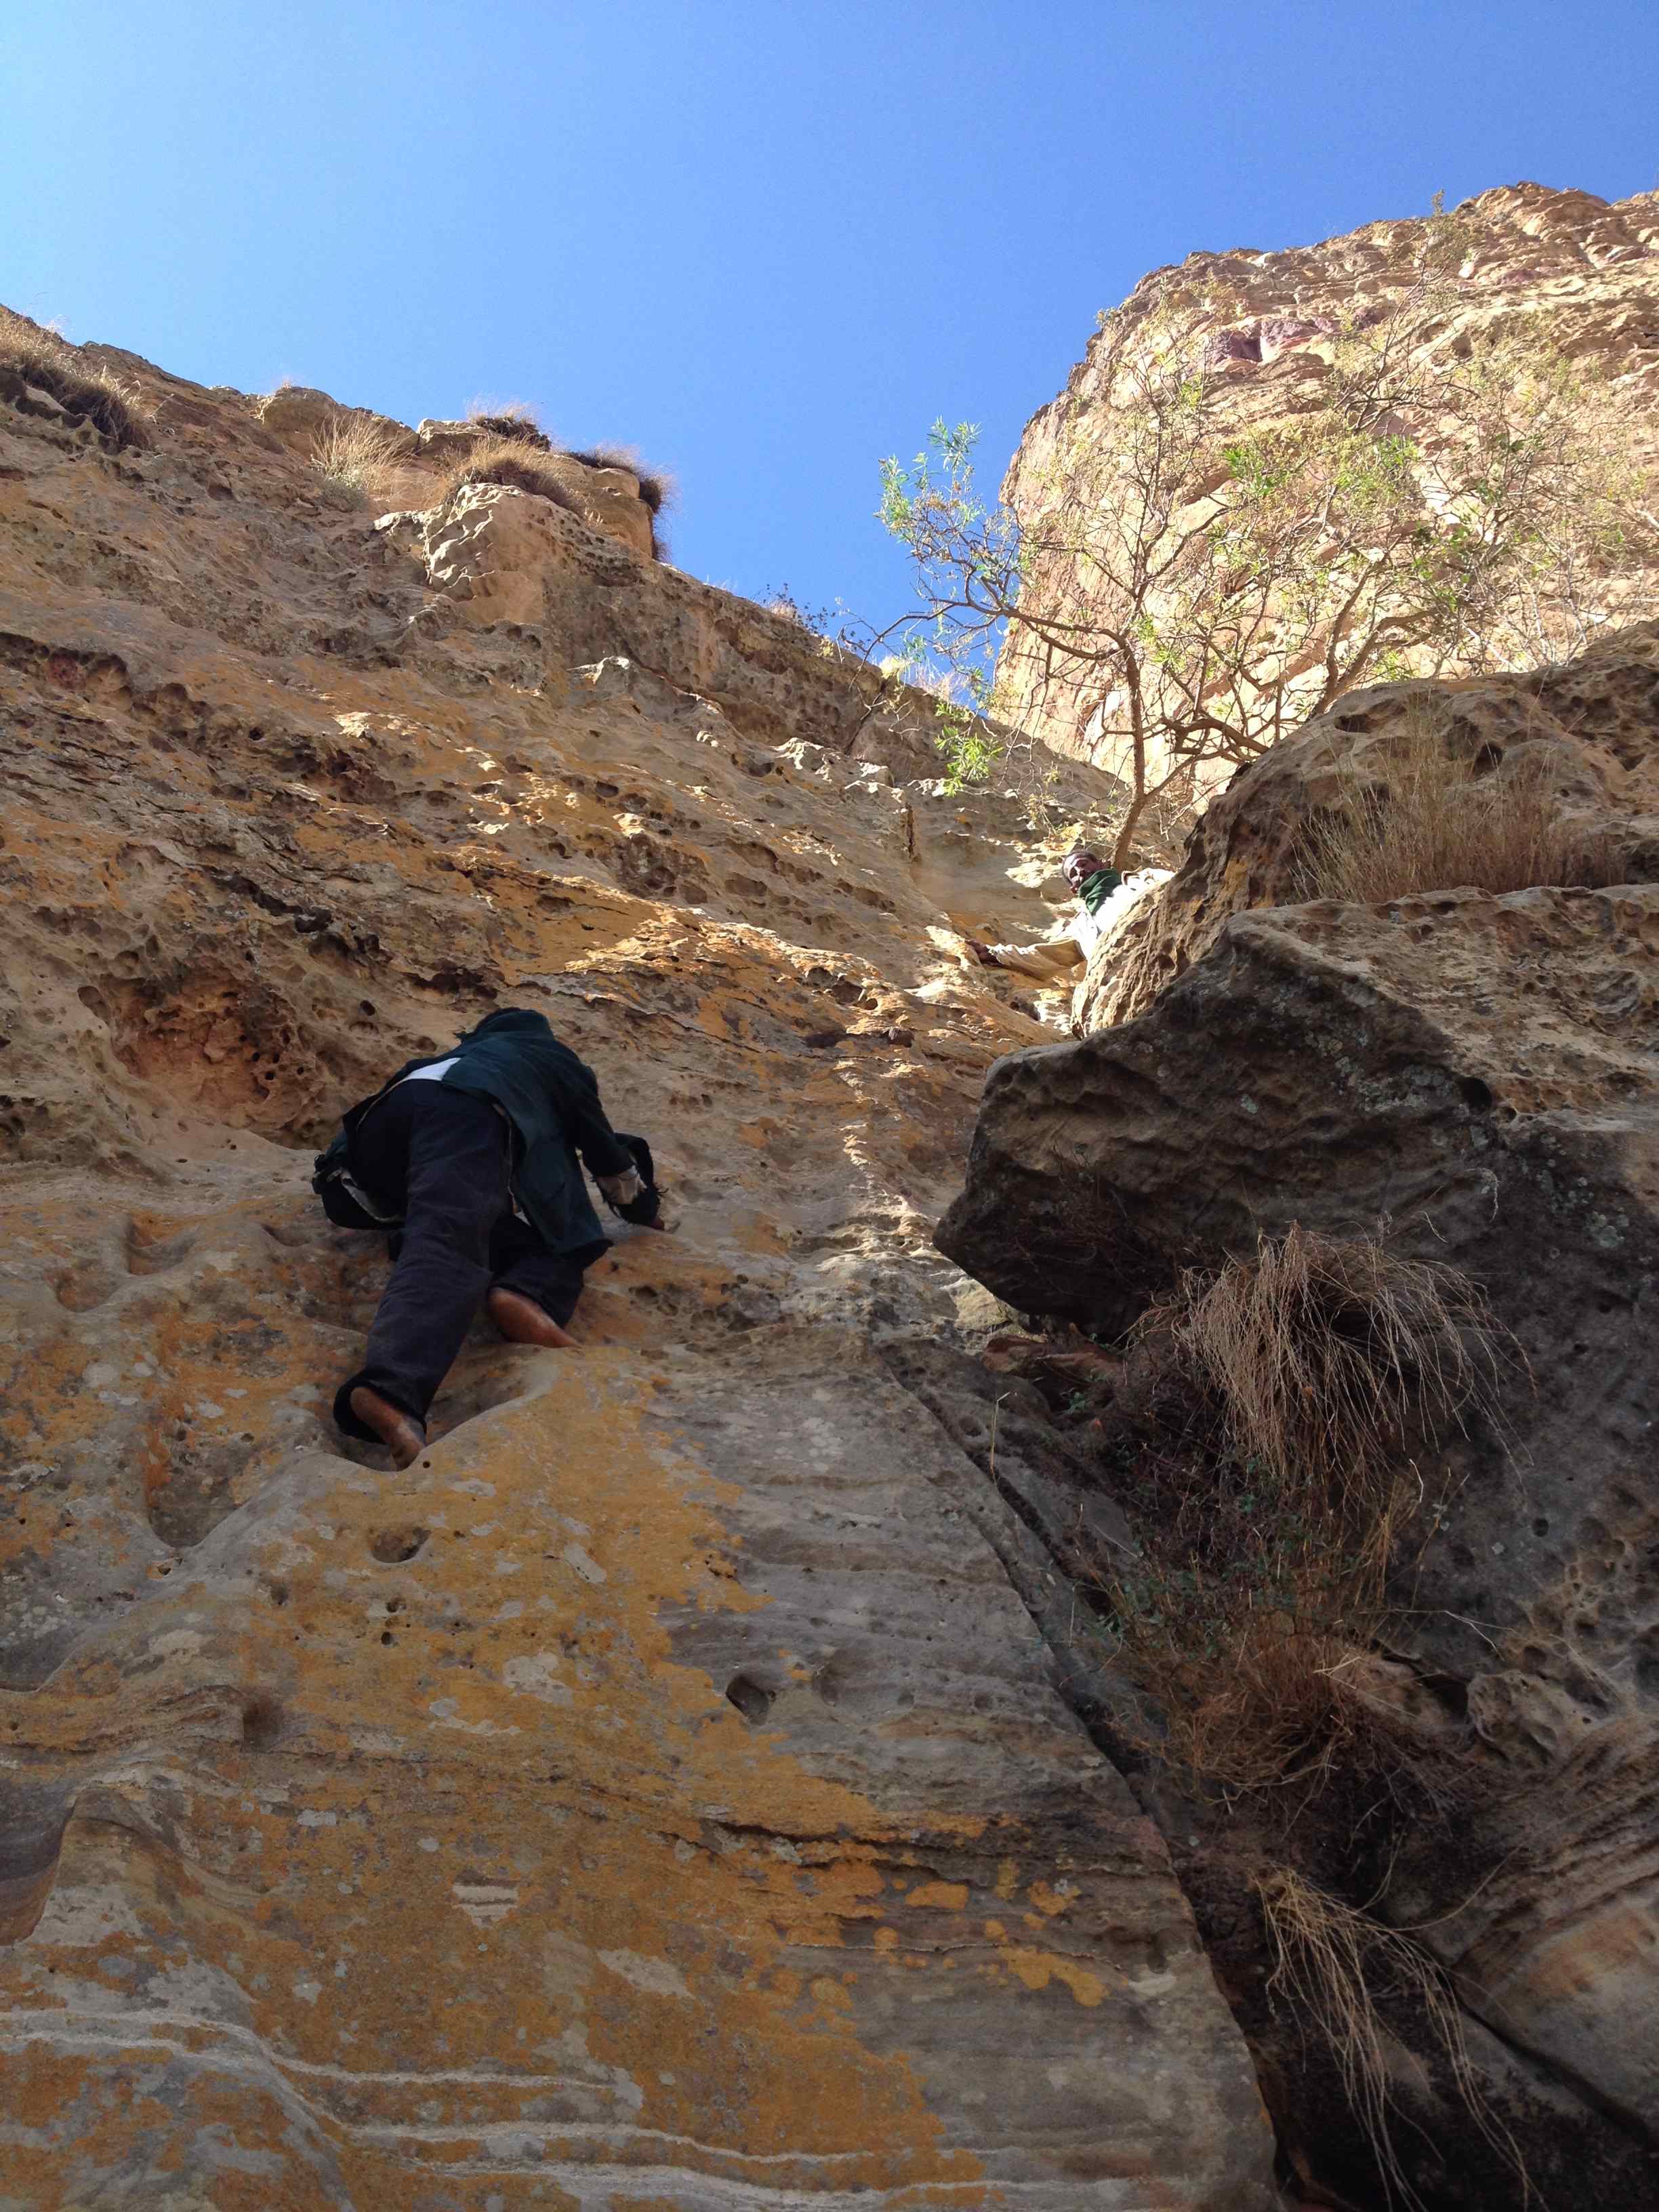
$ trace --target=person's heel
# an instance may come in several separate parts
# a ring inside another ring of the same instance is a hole
[[[485,1308],[492,1322],[508,1341],[556,1348],[574,1347],[576,1340],[527,1295],[499,1285],[488,1293]]]
[[[368,1386],[360,1384],[350,1392],[349,1404],[353,1414],[386,1445],[399,1469],[409,1468],[426,1448],[426,1436],[422,1425]]]

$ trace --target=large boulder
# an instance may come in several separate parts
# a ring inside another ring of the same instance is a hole
[[[1180,869],[1158,897],[1142,902],[1109,942],[1097,946],[1075,1003],[1079,1026],[1091,1030],[1133,1019],[1195,960],[1216,946],[1230,918],[1247,910],[1295,904],[1303,897],[1310,823],[1331,807],[1364,792],[1386,802],[1390,781],[1427,737],[1455,764],[1501,787],[1517,778],[1541,786],[1559,814],[1620,860],[1614,873],[1635,882],[1659,880],[1659,622],[1620,631],[1571,664],[1533,673],[1377,686],[1353,693],[1235,777],[1195,823]]]

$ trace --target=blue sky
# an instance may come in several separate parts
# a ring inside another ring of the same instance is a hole
[[[10,0],[0,15],[0,191],[11,215],[0,250],[0,300],[204,381],[263,391],[285,376],[412,421],[486,397],[532,402],[568,442],[629,441],[681,480],[672,550],[687,570],[755,594],[787,585],[800,600],[886,617],[904,604],[905,565],[873,518],[879,456],[915,452],[935,415],[979,422],[994,474],[1083,349],[1095,318],[1148,270],[1200,248],[1300,244],[1524,177],[1618,197],[1659,185],[1659,0],[959,0],[950,9],[859,0],[508,0],[466,7],[226,0]]]

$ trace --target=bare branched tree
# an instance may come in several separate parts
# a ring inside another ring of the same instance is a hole
[[[1656,544],[1652,506],[1607,396],[1533,324],[1455,343],[1449,332],[1460,241],[1451,218],[1430,226],[1416,278],[1387,312],[1333,330],[1312,398],[1279,419],[1241,425],[1236,385],[1211,339],[1105,315],[1097,380],[1109,405],[1060,412],[1048,465],[1014,507],[981,501],[974,488],[975,426],[939,424],[914,464],[884,463],[881,517],[914,557],[921,603],[899,623],[913,660],[956,671],[960,696],[987,714],[1014,691],[1070,712],[1074,743],[1123,787],[1115,857],[1121,866],[1172,793],[1214,781],[1364,681],[1535,665],[1578,650],[1607,605],[1609,584]],[[971,732],[981,765],[987,724]]]

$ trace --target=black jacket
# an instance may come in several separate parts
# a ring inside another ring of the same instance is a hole
[[[553,1252],[593,1258],[609,1246],[581,1172],[582,1163],[594,1176],[620,1175],[635,1167],[635,1155],[612,1129],[601,1106],[597,1078],[576,1054],[556,1038],[544,1015],[530,1010],[506,1009],[490,1014],[447,1053],[428,1054],[405,1064],[374,1097],[352,1108],[343,1118],[347,1139],[386,1091],[422,1066],[453,1059],[439,1081],[495,1102],[502,1109],[514,1131],[513,1193],[531,1224]]]

